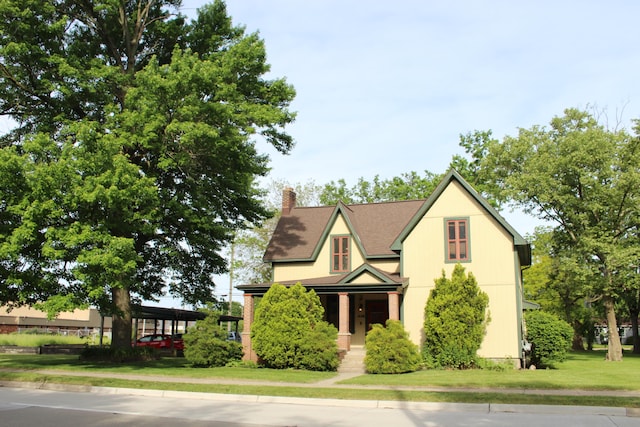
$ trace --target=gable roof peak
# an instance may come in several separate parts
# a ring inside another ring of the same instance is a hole
[[[349,205],[345,203],[341,200],[340,199],[336,205],[336,210],[341,209],[346,209],[352,212],[353,210]]]

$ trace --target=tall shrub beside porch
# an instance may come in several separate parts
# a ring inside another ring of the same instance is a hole
[[[262,362],[268,367],[282,369],[289,368],[328,371],[335,370],[339,364],[337,345],[337,329],[323,320],[324,310],[318,297],[313,290],[308,291],[299,283],[289,288],[276,283],[266,293],[256,309],[251,331],[251,336],[253,349]]]
[[[486,311],[489,300],[487,294],[480,289],[475,278],[472,273],[466,274],[463,266],[457,263],[452,273],[451,279],[447,278],[444,272],[440,278],[435,280],[435,288],[431,291],[425,307],[425,321],[424,325],[425,337],[423,348],[423,356],[426,366],[431,368],[442,367],[462,369],[471,368],[477,365],[477,352],[481,345],[484,337],[489,317]]]

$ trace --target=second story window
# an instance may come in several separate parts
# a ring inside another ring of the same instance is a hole
[[[447,246],[447,261],[453,262],[464,261],[469,261],[469,246],[468,223],[468,219],[458,219],[454,220],[446,220]]]
[[[348,272],[350,264],[349,259],[349,247],[350,241],[349,236],[336,236],[332,238],[332,249],[331,272]]]

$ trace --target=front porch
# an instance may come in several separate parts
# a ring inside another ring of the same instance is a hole
[[[359,289],[360,292],[347,292],[342,290],[332,293],[318,289],[316,290],[325,311],[324,319],[338,328],[337,344],[339,351],[348,353],[353,349],[363,349],[367,331],[376,323],[385,324],[387,319],[400,320],[400,312],[402,291],[396,289],[384,291],[378,288],[375,293],[370,290]],[[255,297],[263,296],[244,292],[244,326],[242,334],[242,340],[245,360],[257,361],[257,357],[252,348],[251,339],[251,326],[254,319]]]
[[[379,323],[384,325],[387,319],[400,320],[400,302],[401,294],[398,290],[384,293],[358,293],[340,292],[336,294],[324,294],[318,295],[325,310],[325,320],[338,328],[338,349],[349,351],[352,345],[364,346],[366,334],[373,324]]]

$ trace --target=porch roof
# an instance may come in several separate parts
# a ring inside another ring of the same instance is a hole
[[[275,283],[279,283],[285,286],[292,286],[299,282],[308,289],[312,289],[318,294],[334,294],[339,292],[356,293],[384,293],[397,291],[401,292],[404,287],[408,284],[406,278],[402,277],[397,273],[389,273],[367,264],[363,264],[354,271],[342,274],[295,280],[240,285],[236,288],[247,293],[260,295],[266,293],[271,286]],[[374,277],[374,280],[364,282],[360,280],[356,283],[353,281],[366,273]]]

